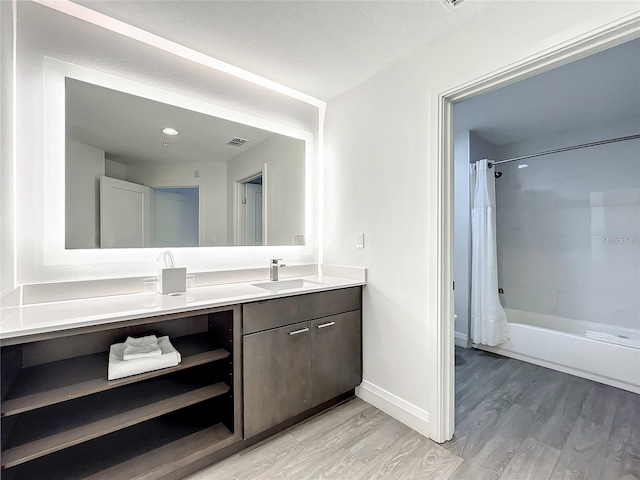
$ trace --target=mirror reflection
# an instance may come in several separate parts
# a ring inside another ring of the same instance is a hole
[[[65,78],[65,159],[65,243],[67,249],[157,247],[303,245],[305,226],[305,144],[302,140],[72,79]]]

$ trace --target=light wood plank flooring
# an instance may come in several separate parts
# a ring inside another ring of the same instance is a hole
[[[640,396],[526,363],[474,350],[456,349],[456,433],[452,441],[439,445],[422,436],[360,399],[353,399],[262,444],[227,459],[192,476],[189,480],[354,479],[511,480],[640,480]]]

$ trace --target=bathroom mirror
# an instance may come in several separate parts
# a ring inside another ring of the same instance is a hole
[[[226,119],[66,77],[65,84],[65,249],[156,247],[184,247],[305,245],[305,159],[308,151],[304,139],[292,137]]]

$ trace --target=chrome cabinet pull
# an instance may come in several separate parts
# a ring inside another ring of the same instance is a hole
[[[320,329],[335,325],[335,322],[332,321],[327,323],[315,326],[318,328],[319,329]]]
[[[298,330],[290,332],[289,333],[290,337],[291,336],[307,332],[309,332],[309,328],[306,328],[305,326],[305,328]]]

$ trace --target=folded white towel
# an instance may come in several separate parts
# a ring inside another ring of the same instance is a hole
[[[161,355],[162,351],[158,345],[158,340],[155,334],[138,338],[128,337],[124,343],[123,360],[127,361],[133,359],[157,356]]]
[[[157,343],[161,351],[161,355],[150,357],[133,359],[125,361],[123,357],[125,343],[120,343],[112,345],[110,349],[108,368],[108,379],[112,380],[138,374],[170,367],[178,365],[181,361],[181,356],[171,344],[168,337],[164,336],[157,339]]]

